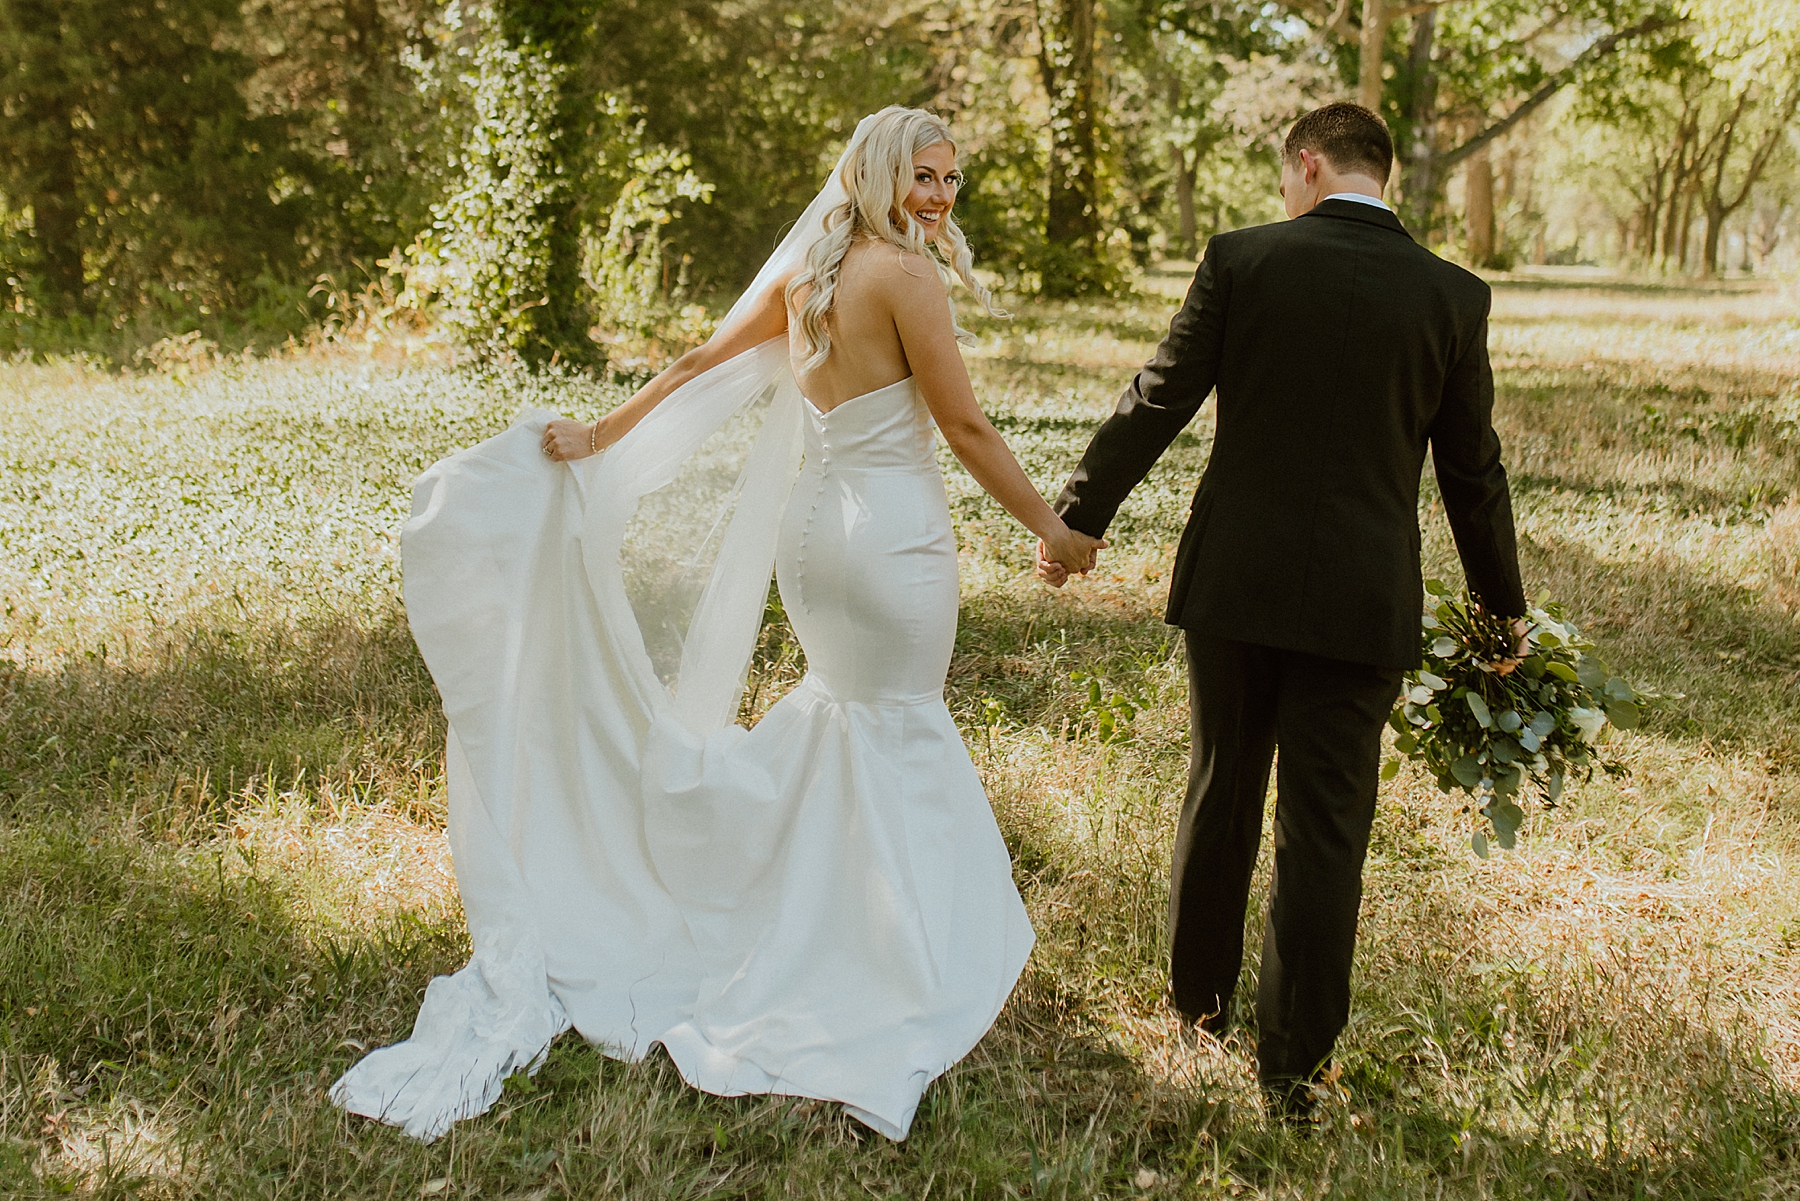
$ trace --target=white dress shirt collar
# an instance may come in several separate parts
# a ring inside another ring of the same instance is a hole
[[[1326,196],[1324,200],[1345,200],[1374,206],[1391,212],[1392,208],[1379,198],[1360,193],[1348,192],[1341,192]]]

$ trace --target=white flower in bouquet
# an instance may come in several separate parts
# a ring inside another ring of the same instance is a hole
[[[1579,729],[1584,741],[1591,743],[1596,741],[1607,722],[1605,710],[1576,707],[1570,710],[1570,717]]]

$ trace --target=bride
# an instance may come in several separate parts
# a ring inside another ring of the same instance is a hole
[[[959,611],[956,549],[931,429],[1068,572],[1087,571],[1100,543],[1063,525],[975,403],[944,281],[951,272],[992,312],[950,209],[961,181],[948,128],[932,114],[893,106],[863,120],[823,190],[713,336],[591,427],[529,411],[507,432],[434,465],[418,482],[402,548],[408,618],[445,703],[450,843],[474,952],[463,971],[431,981],[410,1040],[369,1054],[332,1087],[334,1102],[428,1140],[492,1105],[509,1073],[537,1068],[552,1040],[570,1026],[610,1054],[636,1060],[660,1042],[689,1083],[713,1094],[781,1093],[833,1101],[888,1138],[905,1138],[926,1086],[976,1045],[1008,997],[1034,942],[1002,839],[942,694]],[[734,723],[772,572],[807,661],[806,677],[749,731]],[[674,569],[656,571],[632,518],[682,508],[704,510]],[[735,428],[749,428],[747,453],[718,498],[704,488]]]

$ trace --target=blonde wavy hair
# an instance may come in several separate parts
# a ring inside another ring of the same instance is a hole
[[[914,157],[934,144],[954,143],[947,124],[931,112],[891,105],[868,119],[849,149],[838,176],[848,198],[824,216],[824,234],[809,249],[803,269],[786,286],[786,302],[796,314],[796,325],[805,358],[799,369],[802,373],[815,369],[829,358],[831,343],[828,325],[843,259],[857,239],[881,240],[913,254],[931,255],[942,276],[959,278],[989,315],[1006,316],[972,272],[972,255],[965,236],[946,210],[938,238],[928,244],[923,230],[901,206],[913,187]],[[953,320],[957,339],[967,345],[974,337]],[[796,305],[795,296],[805,289],[805,298]]]

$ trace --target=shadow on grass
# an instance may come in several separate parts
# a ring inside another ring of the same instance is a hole
[[[1572,618],[1599,643],[1601,652],[1615,670],[1672,698],[1650,710],[1646,730],[1674,739],[1750,749],[1781,765],[1800,760],[1800,617],[1765,601],[1752,588],[1700,575],[1662,556],[1639,562],[1604,561],[1582,542],[1541,536],[1521,542],[1521,555],[1529,592],[1542,586],[1563,603]]]
[[[1545,946],[1521,960],[1491,961],[1493,909],[1477,895],[1436,886],[1425,876],[1387,870],[1371,885],[1351,1028],[1341,1043],[1342,1082],[1353,1110],[1431,1170],[1504,1180],[1544,1182],[1547,1197],[1752,1196],[1800,1178],[1800,1095],[1771,1066],[1745,1016],[1686,989],[1686,978],[1619,948]]]
[[[1559,473],[1521,472],[1511,477],[1515,497],[1534,492],[1566,493],[1602,497],[1614,502],[1639,503],[1673,517],[1712,516],[1738,520],[1754,517],[1787,499],[1787,491],[1760,484],[1739,490],[1729,490],[1681,480],[1661,479],[1643,482],[1609,479],[1572,472]]]
[[[285,879],[258,868],[252,855],[231,844],[190,851],[134,837],[135,830],[69,814],[49,813],[0,833],[0,1008],[9,1075],[25,1071],[36,1079],[29,1104],[101,1104],[117,1093],[162,1101],[175,1094],[197,1107],[234,1103],[246,1084],[257,1092],[345,1056],[333,1032],[350,1012],[410,1014],[429,976],[458,967],[468,952],[461,932],[396,914],[375,933],[335,939],[305,928]]]
[[[1698,282],[1673,282],[1615,277],[1591,278],[1557,276],[1486,276],[1494,292],[1534,293],[1543,292],[1579,292],[1693,299],[1712,299],[1722,296],[1763,294],[1775,291],[1771,281],[1761,280]]]
[[[128,655],[80,657],[51,672],[0,664],[0,805],[25,801],[81,808],[103,798],[132,798],[133,804],[177,786],[206,795],[208,805],[221,812],[233,793],[259,779],[329,778],[351,791],[416,790],[417,779],[436,779],[444,729],[435,691],[400,612],[370,626],[339,616],[300,626],[260,624],[216,611],[163,631],[155,642]]]

